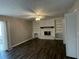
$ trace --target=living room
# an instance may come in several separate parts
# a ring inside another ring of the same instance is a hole
[[[10,58],[6,58],[9,59],[23,59],[21,58],[28,59],[26,58],[31,59],[31,55],[32,56],[38,55],[36,56],[40,55],[36,53],[35,54],[35,50],[38,52],[38,50],[42,49],[43,48],[45,50],[51,52],[47,54],[45,54],[45,55],[47,59],[53,59],[51,58],[58,59],[55,57],[49,57],[52,56],[53,54],[51,48],[53,44],[59,44],[61,43],[56,43],[60,41],[62,42],[63,40],[63,44],[67,45],[65,47],[66,54],[67,58],[77,58],[79,59],[79,48],[78,44],[79,40],[78,38],[79,34],[78,35],[79,29],[78,25],[79,19],[78,21],[79,17],[79,0],[49,0],[43,1],[45,0],[41,1],[43,0],[40,1],[36,0],[35,1],[29,0],[30,1],[26,0],[16,0],[18,1],[10,0],[0,0],[0,40],[1,38],[0,42],[2,45],[3,43],[2,48],[0,48],[1,51],[1,49],[3,50],[8,50],[10,55],[11,52],[11,56],[13,54],[14,56]],[[3,57],[6,55],[1,52],[0,58],[3,59],[7,57]],[[41,59],[44,59],[44,58],[41,57],[44,57],[43,52],[40,52],[40,54]],[[18,55],[21,55],[20,54],[24,56],[29,56],[27,57],[18,57]],[[56,48],[60,51],[64,49],[64,47],[62,48]],[[33,50],[30,49],[35,49],[33,53],[29,53]],[[59,57],[59,58],[60,59],[62,59],[65,57]],[[22,47],[23,49],[25,48],[26,50],[22,51]],[[30,41],[34,39],[35,39],[34,42]],[[53,41],[57,41],[57,42],[50,43]],[[19,45],[23,44],[22,46],[18,47]],[[26,48],[28,45],[32,47],[30,47]],[[38,48],[42,46],[43,46],[42,48]],[[59,52],[57,56],[61,55],[59,54]],[[25,51],[27,50],[28,52],[24,52]],[[34,59],[38,59],[39,57],[38,58],[34,58]],[[45,40],[46,42],[42,41]],[[3,55],[1,58],[2,53]],[[32,44],[32,42],[33,43],[33,47]],[[16,52],[17,50],[19,52]],[[23,55],[24,53],[26,55]],[[46,43],[46,47],[45,45]],[[27,46],[25,46],[26,44]],[[30,51],[28,51],[29,49]],[[13,52],[14,50],[15,52]],[[21,53],[23,52],[23,54]],[[51,49],[48,49],[49,48]],[[34,54],[36,55],[33,55]]]

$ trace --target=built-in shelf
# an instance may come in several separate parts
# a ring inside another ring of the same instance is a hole
[[[54,26],[43,26],[45,27],[40,27],[41,29],[48,28],[54,28]]]

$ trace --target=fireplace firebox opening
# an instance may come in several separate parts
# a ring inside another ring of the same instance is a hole
[[[51,35],[51,31],[44,31],[44,35],[49,36]]]

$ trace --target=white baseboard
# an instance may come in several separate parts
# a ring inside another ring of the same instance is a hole
[[[11,50],[14,46],[15,47],[19,45],[28,41],[32,39],[33,38],[29,38],[29,39],[16,44],[12,46],[11,45]]]

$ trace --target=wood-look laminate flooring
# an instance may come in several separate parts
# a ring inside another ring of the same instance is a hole
[[[64,59],[65,54],[64,51],[63,42],[62,41],[52,40],[42,40],[38,39],[35,39],[31,40],[20,45],[13,48],[13,49],[6,52],[0,52],[0,59]]]

